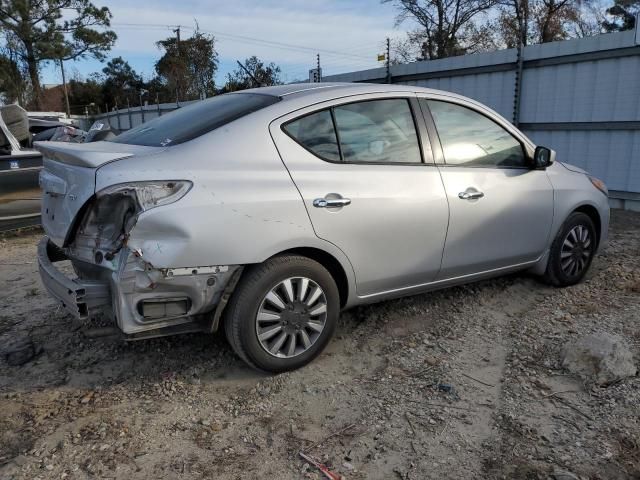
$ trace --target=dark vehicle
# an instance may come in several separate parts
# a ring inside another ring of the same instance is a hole
[[[20,107],[16,105],[0,106],[0,231],[9,230],[40,223],[40,213],[41,193],[38,183],[39,173],[42,168],[42,157],[40,153],[29,148],[31,141],[31,133],[29,129],[29,122],[26,112]]]
[[[35,141],[50,141],[72,143],[82,143],[101,140],[114,137],[118,132],[110,131],[108,126],[99,125],[96,131],[90,133],[51,117],[29,117],[26,111],[17,105],[0,106],[0,231],[4,231],[40,224],[41,191],[39,187],[39,174],[42,168],[42,155],[31,147]]]

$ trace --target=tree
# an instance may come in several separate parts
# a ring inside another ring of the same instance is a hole
[[[471,46],[466,42],[476,16],[487,11],[495,5],[496,0],[382,0],[382,3],[392,3],[398,11],[396,22],[397,26],[409,18],[420,25],[419,29],[408,34],[409,43],[420,44],[419,60],[444,58],[472,52]]]
[[[281,71],[280,67],[273,63],[267,65],[256,56],[252,56],[244,61],[243,68],[239,67],[231,73],[227,75],[227,82],[224,87],[223,91],[230,92],[261,86],[269,86],[283,84],[280,77]]]
[[[597,3],[587,3],[579,6],[576,10],[576,17],[574,23],[571,27],[570,36],[573,37],[582,38],[597,35],[605,32],[605,29],[603,25],[606,20],[606,12],[601,9]]]
[[[105,102],[110,106],[118,105],[123,107],[126,103],[127,99],[136,98],[141,90],[145,87],[142,77],[121,57],[116,57],[109,61],[106,66],[102,69],[103,76],[102,85],[102,92],[103,102]]]
[[[498,29],[500,40],[509,48],[516,48],[521,41],[523,46],[562,40],[577,36],[582,37],[599,33],[598,9],[589,1],[579,0],[499,0],[501,8],[498,20]]]
[[[155,63],[155,68],[158,75],[171,91],[175,92],[177,100],[204,98],[215,94],[215,74],[218,64],[218,54],[215,48],[215,38],[196,29],[192,37],[178,42],[177,38],[170,38],[157,42],[158,48],[164,50],[164,55]]]
[[[0,0],[0,29],[17,39],[19,59],[27,66],[34,97],[34,106],[39,109],[41,88],[39,77],[39,66],[44,61],[66,61],[89,56],[102,60],[105,54],[115,42],[116,34],[109,30],[96,31],[95,27],[102,28],[110,26],[111,13],[107,7],[98,8],[88,0]]]
[[[607,14],[615,18],[611,21],[605,20],[601,23],[606,32],[630,30],[635,28],[635,17],[640,11],[640,0],[614,0],[614,5],[607,9]]]
[[[529,27],[528,29],[530,10],[530,0],[498,0],[498,3],[501,7],[498,22],[499,30],[502,35],[502,39],[508,48],[516,48],[520,44],[526,46],[529,42]]]
[[[151,102],[155,102],[156,100],[160,103],[165,103],[172,102],[176,100],[175,94],[175,90],[172,91],[164,82],[159,76],[155,76],[145,83],[144,87],[148,92],[148,98]]]
[[[537,34],[539,43],[545,43],[567,39],[569,36],[567,25],[575,20],[577,16],[576,10],[577,6],[574,0],[542,0],[534,5],[533,14],[533,19]]]
[[[0,54],[0,96],[2,100],[2,103],[11,103],[21,100],[23,93],[21,75],[18,64],[12,59],[4,55]]]
[[[87,113],[91,115],[97,114],[101,112],[106,101],[103,96],[104,88],[103,80],[99,74],[92,74],[85,81],[80,75],[76,75],[68,82],[68,92],[71,111],[76,114],[82,114]]]
[[[24,78],[24,74],[10,39],[6,37],[4,48],[0,49],[0,99],[4,104],[16,102],[24,103],[27,90],[29,86]]]

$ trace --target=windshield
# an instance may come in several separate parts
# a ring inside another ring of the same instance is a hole
[[[198,137],[232,121],[280,101],[278,97],[270,95],[249,93],[231,93],[213,97],[179,109],[131,129],[108,141],[117,143],[146,146],[173,146]]]

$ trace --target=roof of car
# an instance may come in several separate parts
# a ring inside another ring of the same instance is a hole
[[[390,91],[406,91],[411,92],[422,91],[426,92],[430,91],[435,92],[435,90],[420,87],[395,84],[350,83],[340,83],[323,82],[319,83],[299,83],[283,85],[264,87],[250,89],[239,92],[266,94],[280,97],[284,99],[287,97],[299,97],[311,95],[324,94],[328,97],[335,96],[339,96],[344,93],[355,94]]]

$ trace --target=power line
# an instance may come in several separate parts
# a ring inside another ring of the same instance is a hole
[[[215,35],[221,37],[226,37],[240,41],[278,48],[293,50],[297,51],[319,53],[343,57],[367,59],[368,56],[347,53],[330,50],[291,44],[275,41],[259,39],[258,38],[212,30],[211,31],[203,30],[199,31]],[[153,29],[171,29],[179,27],[185,29],[195,31],[196,29],[192,27],[177,25],[149,24],[127,23],[113,23],[112,26],[119,26],[144,29],[150,28]]]

